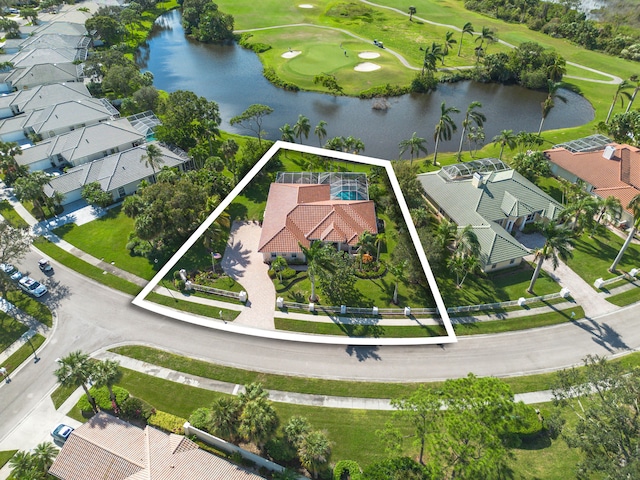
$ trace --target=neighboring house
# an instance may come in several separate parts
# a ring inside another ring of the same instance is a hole
[[[71,100],[79,100],[92,98],[90,93],[87,88],[83,83],[73,82],[71,83],[61,83],[37,86],[31,89],[20,90],[7,95],[0,96],[0,119],[8,118],[32,110],[37,110]]]
[[[53,177],[44,188],[45,195],[51,197],[55,191],[63,194],[65,197],[62,206],[81,199],[82,188],[88,183],[99,182],[103,190],[110,193],[115,201],[122,200],[125,196],[135,193],[142,180],[153,181],[153,169],[140,159],[146,155],[146,146],[139,146],[132,149],[114,154],[67,170],[64,174],[57,177]],[[191,160],[185,155],[181,156],[157,144],[163,154],[161,163],[161,167],[176,167],[183,172],[191,166]]]
[[[112,120],[81,128],[65,134],[57,136],[34,145],[27,148],[23,147],[22,154],[15,157],[18,164],[26,166],[32,171],[68,166],[76,166],[141,145],[145,142],[145,137],[131,125],[127,119]]]
[[[68,12],[63,14],[58,14],[55,22],[49,22],[38,26],[32,29],[33,35],[53,34],[70,35],[88,35],[84,25],[87,19],[91,17],[90,13],[81,12],[77,15],[71,12]],[[30,33],[27,27],[21,26],[20,30],[24,33]],[[80,20],[83,18],[85,19],[81,21],[73,21],[76,20]]]
[[[475,161],[446,166],[439,171],[418,175],[428,201],[437,209],[440,214],[457,224],[460,228],[470,225],[477,236],[481,247],[480,260],[484,271],[488,272],[519,265],[524,257],[530,251],[514,238],[513,234],[523,229],[525,225],[536,221],[553,220],[557,218],[562,209],[561,205],[521,175],[496,158]]]
[[[14,68],[22,68],[40,64],[57,64],[72,63],[76,61],[84,61],[85,59],[78,56],[80,51],[74,48],[38,48],[34,49],[22,50],[12,56],[9,61],[13,64]]]
[[[579,150],[572,148],[572,144],[557,145],[552,149],[545,151],[553,174],[558,177],[563,178],[573,183],[580,181],[584,183],[584,190],[602,199],[612,196],[619,199],[624,209],[621,222],[630,225],[633,221],[633,214],[627,207],[631,199],[640,193],[640,149],[626,144],[619,144],[610,142],[605,146],[599,146],[595,149]]]
[[[200,449],[196,443],[181,435],[168,434],[149,426],[142,429],[110,415],[100,412],[72,432],[49,470],[49,474],[62,480],[206,480],[262,480],[263,478],[244,469],[224,459]]]
[[[30,88],[40,85],[45,85],[54,83],[73,82],[79,82],[83,80],[84,76],[82,65],[76,65],[72,63],[64,63],[62,64],[39,64],[27,67],[13,69],[11,72],[0,74],[0,92],[7,92]]]
[[[278,256],[283,256],[289,263],[302,263],[306,260],[299,246],[309,247],[312,242],[317,240],[334,245],[338,249],[351,253],[355,252],[359,237],[365,230],[375,235],[378,231],[374,202],[367,199],[344,200],[340,198],[354,198],[351,190],[341,188],[341,183],[334,182],[330,184],[300,183],[271,183],[265,210],[258,250],[263,254],[263,260],[268,263]]]
[[[6,142],[13,141],[24,143],[23,139],[35,134],[44,139],[49,138],[90,125],[117,118],[120,113],[105,99],[88,98],[81,100],[73,100],[60,103],[41,109],[28,112],[24,115],[7,119],[0,121],[0,140]]]

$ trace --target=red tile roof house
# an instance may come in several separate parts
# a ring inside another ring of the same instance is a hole
[[[49,471],[52,476],[64,480],[259,480],[263,478],[214,455],[202,450],[193,442],[184,436],[169,434],[148,426],[144,430],[105,413],[98,413],[87,422],[72,432]]]
[[[631,199],[640,193],[640,149],[629,145],[613,143],[600,150],[574,153],[562,147],[545,151],[553,174],[574,183],[581,179],[585,184],[585,190],[602,199],[613,196],[619,199],[624,209],[621,221],[629,225],[633,222],[633,215],[627,207]]]
[[[288,263],[304,263],[305,259],[299,244],[308,247],[316,240],[332,244],[338,249],[353,253],[360,236],[365,230],[373,234],[378,234],[374,202],[370,200],[343,200],[331,199],[330,184],[302,184],[272,183],[267,200],[258,251],[262,253],[264,262],[269,263],[278,256],[284,257]]]

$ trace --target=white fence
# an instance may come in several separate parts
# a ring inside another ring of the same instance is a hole
[[[278,297],[276,304],[277,308],[305,310],[310,312],[321,311],[329,314],[344,315],[359,315],[382,316],[388,315],[409,316],[429,316],[437,314],[437,308],[413,308],[409,307],[397,308],[380,308],[374,307],[368,308],[341,306],[319,306],[313,303],[306,304],[293,302],[285,302],[282,297]],[[569,297],[570,293],[566,288],[557,293],[540,296],[525,298],[523,297],[517,300],[487,304],[453,307],[448,308],[447,312],[451,314],[496,310],[518,306],[522,307],[528,304],[552,300]]]
[[[202,292],[236,299],[245,304],[248,299],[247,293],[245,291],[237,292],[233,292],[202,285],[195,284],[189,281],[185,282],[186,290],[193,290]]]
[[[184,427],[185,436],[193,436],[221,451],[231,454],[238,453],[245,459],[252,462],[259,467],[263,467],[273,472],[281,472],[285,470],[285,468],[260,456],[248,451],[215,436],[191,426],[189,422],[185,422]]]
[[[638,268],[633,268],[629,273],[625,273],[610,279],[605,280],[601,278],[596,279],[594,283],[595,288],[600,289],[606,286],[617,282],[621,280],[631,280],[631,281],[635,280],[637,276],[640,271]]]

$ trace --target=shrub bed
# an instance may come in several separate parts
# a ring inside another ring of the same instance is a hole
[[[167,432],[182,435],[184,434],[184,429],[183,427],[186,419],[161,411],[156,411],[151,414],[147,420],[147,424],[155,427]]]
[[[270,67],[264,69],[263,76],[270,82],[274,85],[283,89],[291,91],[298,91],[301,89],[297,85],[287,82],[278,77],[278,76],[274,69]]]
[[[269,275],[271,279],[282,278],[283,281],[288,280],[295,277],[297,273],[297,271],[293,269],[289,268],[287,268],[281,271],[282,272],[276,272],[271,267],[268,271],[268,275]]]
[[[95,400],[97,405],[100,410],[107,410],[109,411],[113,409],[108,388],[104,387],[99,388],[93,387],[88,390]],[[125,389],[114,385],[113,390],[116,397],[116,401],[118,405],[122,406],[129,397],[129,392]],[[92,408],[85,393],[80,399],[77,405],[83,413],[88,412],[92,412]]]

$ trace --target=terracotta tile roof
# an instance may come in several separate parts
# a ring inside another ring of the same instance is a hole
[[[330,185],[272,183],[267,201],[258,252],[300,252],[299,243],[307,248],[314,239],[329,242],[341,242],[355,245],[358,241],[359,235],[365,231],[377,234],[377,228],[374,202],[367,200],[360,201],[338,200],[330,200]]]
[[[263,478],[222,459],[199,449],[197,445],[186,437],[165,433],[150,427],[140,429],[107,414],[99,413],[72,433],[57,457],[49,473],[63,480],[192,480],[258,480]]]
[[[631,198],[640,193],[640,149],[626,144],[614,144],[610,144],[615,150],[610,160],[603,157],[603,150],[573,153],[563,148],[557,148],[545,151],[550,162],[575,175],[582,180],[594,187],[594,193],[603,198],[612,195],[619,199],[625,209]]]

